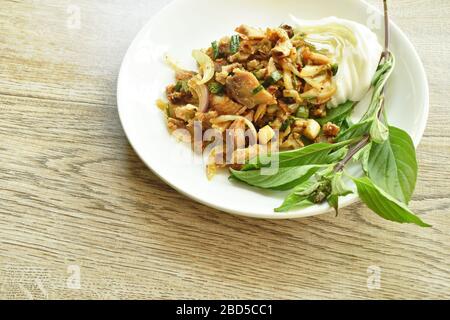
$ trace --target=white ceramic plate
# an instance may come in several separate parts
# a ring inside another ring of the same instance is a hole
[[[220,174],[211,181],[207,180],[202,159],[193,155],[189,146],[178,142],[168,133],[162,112],[155,105],[155,100],[164,97],[164,88],[174,80],[174,73],[163,63],[163,54],[169,53],[184,66],[196,70],[191,54],[192,49],[209,47],[211,41],[233,33],[234,28],[243,23],[264,28],[291,22],[291,14],[304,19],[316,19],[332,16],[353,20],[366,25],[378,34],[381,43],[384,39],[381,13],[363,1],[353,0],[279,0],[229,0],[225,1],[199,0],[175,0],[154,16],[138,35],[128,50],[121,69],[118,84],[118,108],[123,127],[132,146],[145,163],[162,179],[174,188],[199,202],[226,212],[260,218],[280,219],[306,217],[326,212],[330,209],[328,205],[317,205],[306,209],[284,213],[276,213],[272,210],[281,204],[285,193],[264,191],[228,182],[226,173]],[[428,113],[428,85],[423,66],[413,46],[402,31],[392,22],[391,27],[391,49],[397,57],[397,66],[388,86],[387,97],[387,109],[390,122],[410,133],[417,146],[425,129]],[[341,206],[345,206],[357,200],[357,196],[351,195],[342,200]]]

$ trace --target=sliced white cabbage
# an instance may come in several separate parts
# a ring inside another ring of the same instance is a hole
[[[334,59],[333,63],[338,63],[338,71],[333,80],[337,88],[336,92],[329,103],[329,107],[335,107],[349,100],[354,101],[360,101],[367,92],[377,68],[381,55],[383,49],[379,42],[375,33],[365,26],[356,22],[334,17],[331,17],[313,21],[307,20],[302,20],[291,16],[298,26],[296,29],[296,34],[305,34],[304,39],[318,49],[328,52]]]

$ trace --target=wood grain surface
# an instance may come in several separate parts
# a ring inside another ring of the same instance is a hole
[[[127,142],[118,118],[115,93],[117,76],[121,61],[132,39],[145,22],[168,1],[125,0],[0,0],[0,298],[41,299],[227,298],[350,299],[401,299],[450,298],[450,114],[449,110],[450,68],[450,2],[446,0],[390,0],[393,20],[403,29],[416,47],[425,65],[430,83],[431,106],[428,127],[418,151],[421,174],[411,208],[435,227],[426,229],[383,221],[359,203],[347,208],[336,219],[333,214],[292,221],[264,221],[232,216],[198,204],[178,193],[158,179],[140,160]],[[378,274],[381,282],[373,281]]]

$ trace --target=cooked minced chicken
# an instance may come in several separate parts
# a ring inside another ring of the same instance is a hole
[[[333,81],[337,68],[329,54],[316,50],[314,46],[305,41],[303,34],[294,32],[293,28],[287,25],[264,30],[241,25],[233,36],[214,41],[208,49],[194,51],[193,55],[199,66],[199,72],[183,70],[169,60],[176,73],[176,82],[166,88],[168,102],[158,101],[158,106],[166,111],[168,128],[172,133],[179,129],[187,129],[194,136],[194,123],[200,122],[203,131],[213,128],[225,135],[226,129],[250,129],[255,135],[254,145],[247,140],[229,151],[224,145],[223,150],[215,150],[208,167],[208,176],[212,177],[218,167],[232,166],[236,168],[241,161],[257,155],[259,147],[276,143],[280,150],[290,150],[300,148],[307,144],[327,141],[331,143],[341,130],[336,124],[326,123],[321,127],[316,119],[325,117],[327,113],[327,104],[337,90]],[[232,163],[224,164],[215,160],[218,156],[225,157],[227,152],[232,152]],[[209,142],[203,142],[203,149]],[[274,131],[279,131],[277,137]]]

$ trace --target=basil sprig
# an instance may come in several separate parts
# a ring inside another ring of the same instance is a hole
[[[354,183],[360,198],[370,209],[384,219],[401,223],[412,223],[422,227],[431,227],[412,212],[407,206],[410,201],[416,185],[418,167],[413,142],[408,133],[387,123],[384,107],[385,98],[384,94],[385,86],[395,67],[395,58],[388,48],[389,40],[387,8],[387,1],[385,0],[385,49],[372,82],[372,99],[366,112],[358,123],[352,125],[350,117],[356,103],[350,101],[330,110],[325,118],[318,120],[321,125],[332,122],[341,126],[342,131],[335,140],[335,144],[321,143],[313,144],[300,149],[265,156],[261,155],[249,161],[240,171],[231,170],[231,178],[259,188],[275,190],[289,190],[289,193],[280,207],[273,209],[277,212],[284,212],[326,202],[338,212],[340,198],[354,192],[346,185],[344,168],[351,161],[359,161],[365,174],[362,178],[349,177]],[[267,167],[278,168],[271,174],[267,175]]]
[[[344,169],[350,161],[360,161],[366,175],[361,178],[349,177],[355,184],[361,200],[374,212],[385,219],[401,223],[413,223],[422,227],[430,227],[407,207],[415,188],[418,169],[415,150],[412,139],[405,131],[387,124],[384,114],[384,87],[392,72],[395,65],[395,57],[391,53],[381,61],[373,83],[373,91],[371,103],[366,113],[358,123],[351,125],[338,136],[334,144],[324,143],[312,144],[300,149],[265,156],[261,155],[247,163],[240,171],[231,170],[231,174],[234,179],[259,188],[275,190],[289,190],[289,194],[279,208],[273,209],[277,212],[284,212],[326,202],[338,212],[340,198],[354,192],[346,184]],[[347,122],[355,106],[354,102],[347,102],[328,113],[327,118],[322,119],[321,124],[330,121],[337,123]],[[274,165],[279,169],[270,175],[262,169]]]
[[[413,223],[422,227],[431,227],[430,225],[424,222],[409,209],[406,204],[393,198],[391,195],[378,186],[368,177],[364,177],[359,179],[353,179],[357,187],[360,198],[369,208],[380,216],[388,220],[401,223]]]

